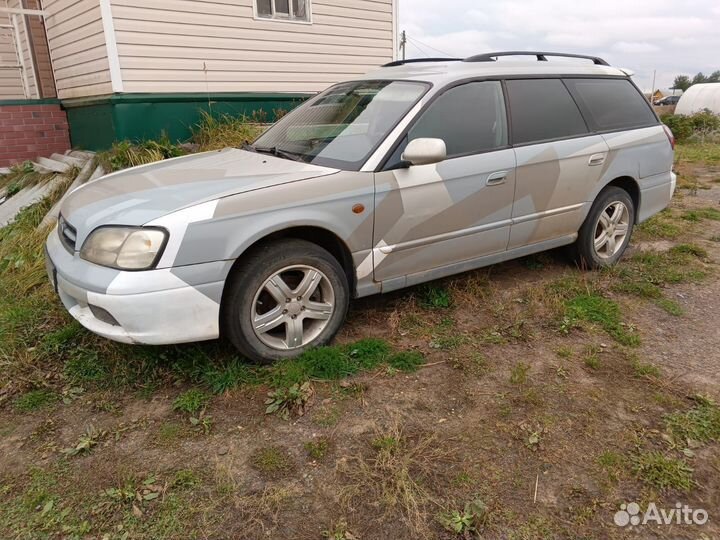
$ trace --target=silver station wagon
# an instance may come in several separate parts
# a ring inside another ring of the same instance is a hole
[[[391,63],[361,78],[337,84],[293,110],[250,145],[183,157],[113,173],[77,189],[63,203],[59,224],[47,240],[48,270],[63,304],[75,318],[94,333],[125,343],[164,344],[214,339],[224,334],[249,360],[266,361],[292,356],[330,341],[344,322],[350,299],[393,290],[568,244],[583,267],[598,268],[614,264],[626,249],[634,226],[667,206],[675,188],[672,134],[663,126],[626,71],[612,67],[600,58],[541,52],[488,53],[461,60],[414,60]],[[507,56],[530,55],[525,61]]]

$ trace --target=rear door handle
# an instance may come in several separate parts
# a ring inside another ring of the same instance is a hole
[[[486,185],[489,186],[504,184],[507,178],[509,171],[498,171],[493,173],[492,173],[487,177],[486,181]]]
[[[588,162],[589,166],[596,166],[601,165],[605,162],[606,156],[606,154],[594,154],[592,155],[591,155]]]

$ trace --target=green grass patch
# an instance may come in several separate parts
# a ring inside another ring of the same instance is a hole
[[[31,412],[48,406],[58,401],[59,398],[57,394],[49,390],[43,389],[39,389],[30,391],[22,395],[15,400],[14,405],[17,410],[23,412]]]
[[[418,351],[401,351],[391,355],[387,360],[387,364],[392,368],[405,372],[412,372],[416,370],[425,363],[425,359],[422,353]]]
[[[294,468],[291,458],[285,449],[277,446],[271,446],[257,449],[250,457],[250,461],[253,467],[264,476],[271,478],[277,478],[289,472]]]
[[[676,441],[686,444],[688,441],[707,442],[720,440],[720,407],[711,399],[701,396],[695,396],[696,405],[687,412],[675,412],[665,416],[665,424],[668,431]]]
[[[678,317],[684,315],[684,309],[676,302],[672,300],[665,298],[659,298],[655,300],[655,304],[669,314]]]
[[[309,457],[317,461],[323,460],[327,455],[329,451],[330,447],[330,440],[326,437],[321,437],[317,439],[304,443],[304,447]]]
[[[705,219],[710,220],[716,221],[720,221],[720,210],[710,207],[705,208],[690,210],[685,211],[681,216],[681,218],[687,221],[692,222],[699,222]]]
[[[435,285],[424,285],[419,289],[418,296],[419,305],[423,308],[432,310],[439,309],[446,309],[451,307],[452,303],[452,295],[449,289],[443,286]]]
[[[173,410],[190,414],[195,414],[205,408],[211,398],[206,392],[196,389],[191,389],[179,395],[173,402]]]
[[[270,368],[269,378],[273,387],[288,387],[311,379],[328,380],[338,380],[356,374],[361,371],[373,369],[386,361],[391,351],[389,344],[383,340],[375,339],[365,339],[348,345],[324,347],[308,350],[296,359],[283,360]]]
[[[677,161],[694,162],[702,162],[710,164],[716,163],[720,163],[720,144],[708,143],[685,143],[676,145],[675,156]]]
[[[234,358],[224,365],[212,365],[202,372],[201,381],[214,393],[219,394],[226,392],[243,385],[259,385],[262,381],[261,376],[254,367],[242,362],[238,358]]]
[[[682,234],[683,230],[682,225],[675,220],[671,211],[666,209],[650,218],[636,227],[639,238],[650,239],[663,239],[672,240],[677,238]]]
[[[685,492],[689,492],[694,485],[693,476],[693,470],[684,460],[668,457],[657,451],[652,451],[640,454],[635,459],[633,468],[636,475],[644,482],[660,490],[674,489]]]
[[[639,336],[631,332],[622,324],[619,305],[613,301],[593,293],[577,295],[565,302],[565,317],[571,321],[584,321],[597,324],[619,343],[629,346],[638,346],[640,342]]]
[[[631,360],[631,366],[635,375],[642,378],[660,378],[661,372],[659,368],[653,364],[642,362],[636,355],[632,355]]]
[[[72,357],[65,363],[64,372],[65,376],[72,381],[77,382],[96,382],[101,381],[108,376],[108,368],[101,360],[97,351],[85,349],[79,349],[74,352]]]

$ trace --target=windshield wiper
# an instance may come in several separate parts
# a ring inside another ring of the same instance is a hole
[[[266,153],[282,158],[300,162],[305,162],[305,160],[298,154],[279,149],[277,146],[271,147],[261,147],[253,146],[252,148],[257,152]]]

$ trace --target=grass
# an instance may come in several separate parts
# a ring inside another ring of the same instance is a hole
[[[696,405],[686,412],[676,412],[665,416],[665,422],[666,428],[674,440],[683,444],[693,441],[703,443],[720,440],[720,407],[711,399],[701,396],[695,396]]]
[[[656,366],[652,364],[643,362],[636,356],[632,354],[631,361],[631,366],[635,375],[642,378],[649,378],[658,379],[661,377],[661,373],[660,369]]]
[[[448,288],[442,286],[429,284],[422,286],[419,290],[418,300],[420,306],[426,309],[432,310],[445,309],[450,308],[452,304],[452,294]]]
[[[675,153],[677,161],[694,162],[698,162],[710,164],[720,163],[720,145],[711,143],[700,143],[688,144],[684,143],[676,145]]]
[[[57,394],[51,391],[44,389],[37,390],[33,390],[22,395],[15,400],[14,405],[17,410],[23,412],[29,412],[37,410],[55,403],[59,399]]]
[[[571,298],[565,302],[565,318],[571,322],[576,321],[583,321],[597,324],[619,343],[629,346],[638,346],[640,342],[639,336],[631,331],[622,323],[619,304],[596,293],[585,293]]]
[[[419,435],[411,438],[399,423],[395,422],[391,427],[377,433],[371,443],[372,452],[370,456],[360,455],[352,456],[339,466],[347,483],[343,493],[346,504],[355,507],[363,504],[380,506],[380,511],[386,515],[391,515],[398,526],[419,537],[426,537],[428,516],[433,505],[437,503],[437,497],[431,490],[432,483],[428,481],[438,469],[446,467],[449,451],[441,446],[434,436]]]
[[[682,234],[683,230],[681,223],[674,219],[671,209],[666,209],[650,218],[636,227],[636,234],[639,239],[660,239],[673,240],[677,238]]]
[[[518,363],[512,368],[509,379],[512,384],[519,385],[525,385],[528,379],[528,374],[530,370],[530,365],[522,362]]]
[[[253,467],[264,476],[270,478],[278,478],[291,471],[294,467],[292,460],[288,453],[285,449],[278,446],[268,446],[256,450],[251,456],[250,460]]]
[[[125,141],[115,142],[110,150],[98,154],[98,159],[106,171],[116,171],[131,167],[147,164],[184,155],[188,152],[170,140],[167,135],[163,135],[157,140],[149,140],[138,142]]]
[[[720,210],[711,207],[703,208],[685,211],[681,216],[681,218],[687,221],[694,222],[699,222],[705,219],[710,220],[716,221],[720,221]]]
[[[685,492],[689,492],[694,485],[693,476],[693,470],[684,460],[668,457],[660,452],[656,451],[642,453],[636,457],[633,468],[636,475],[644,482],[662,491],[673,489]]]
[[[206,407],[211,397],[205,392],[197,389],[191,389],[179,395],[173,402],[173,409],[177,411],[192,414],[196,414]]]
[[[601,365],[599,354],[601,350],[600,348],[594,345],[590,345],[585,348],[583,357],[583,361],[586,366],[592,370],[596,370],[600,369]]]
[[[215,116],[203,111],[200,122],[193,129],[192,141],[198,145],[201,151],[219,150],[228,147],[238,148],[255,140],[262,132],[264,128],[259,124],[244,116],[237,117],[226,114]]]
[[[323,460],[327,455],[330,449],[330,440],[326,437],[321,437],[319,438],[305,443],[304,447],[309,457],[314,460],[319,461]]]
[[[424,364],[425,359],[422,353],[418,351],[401,351],[391,355],[387,360],[387,364],[394,369],[405,372],[411,372],[415,371]]]
[[[672,300],[665,298],[659,298],[655,300],[655,304],[669,314],[678,317],[682,316],[685,312],[683,308],[676,302]]]

